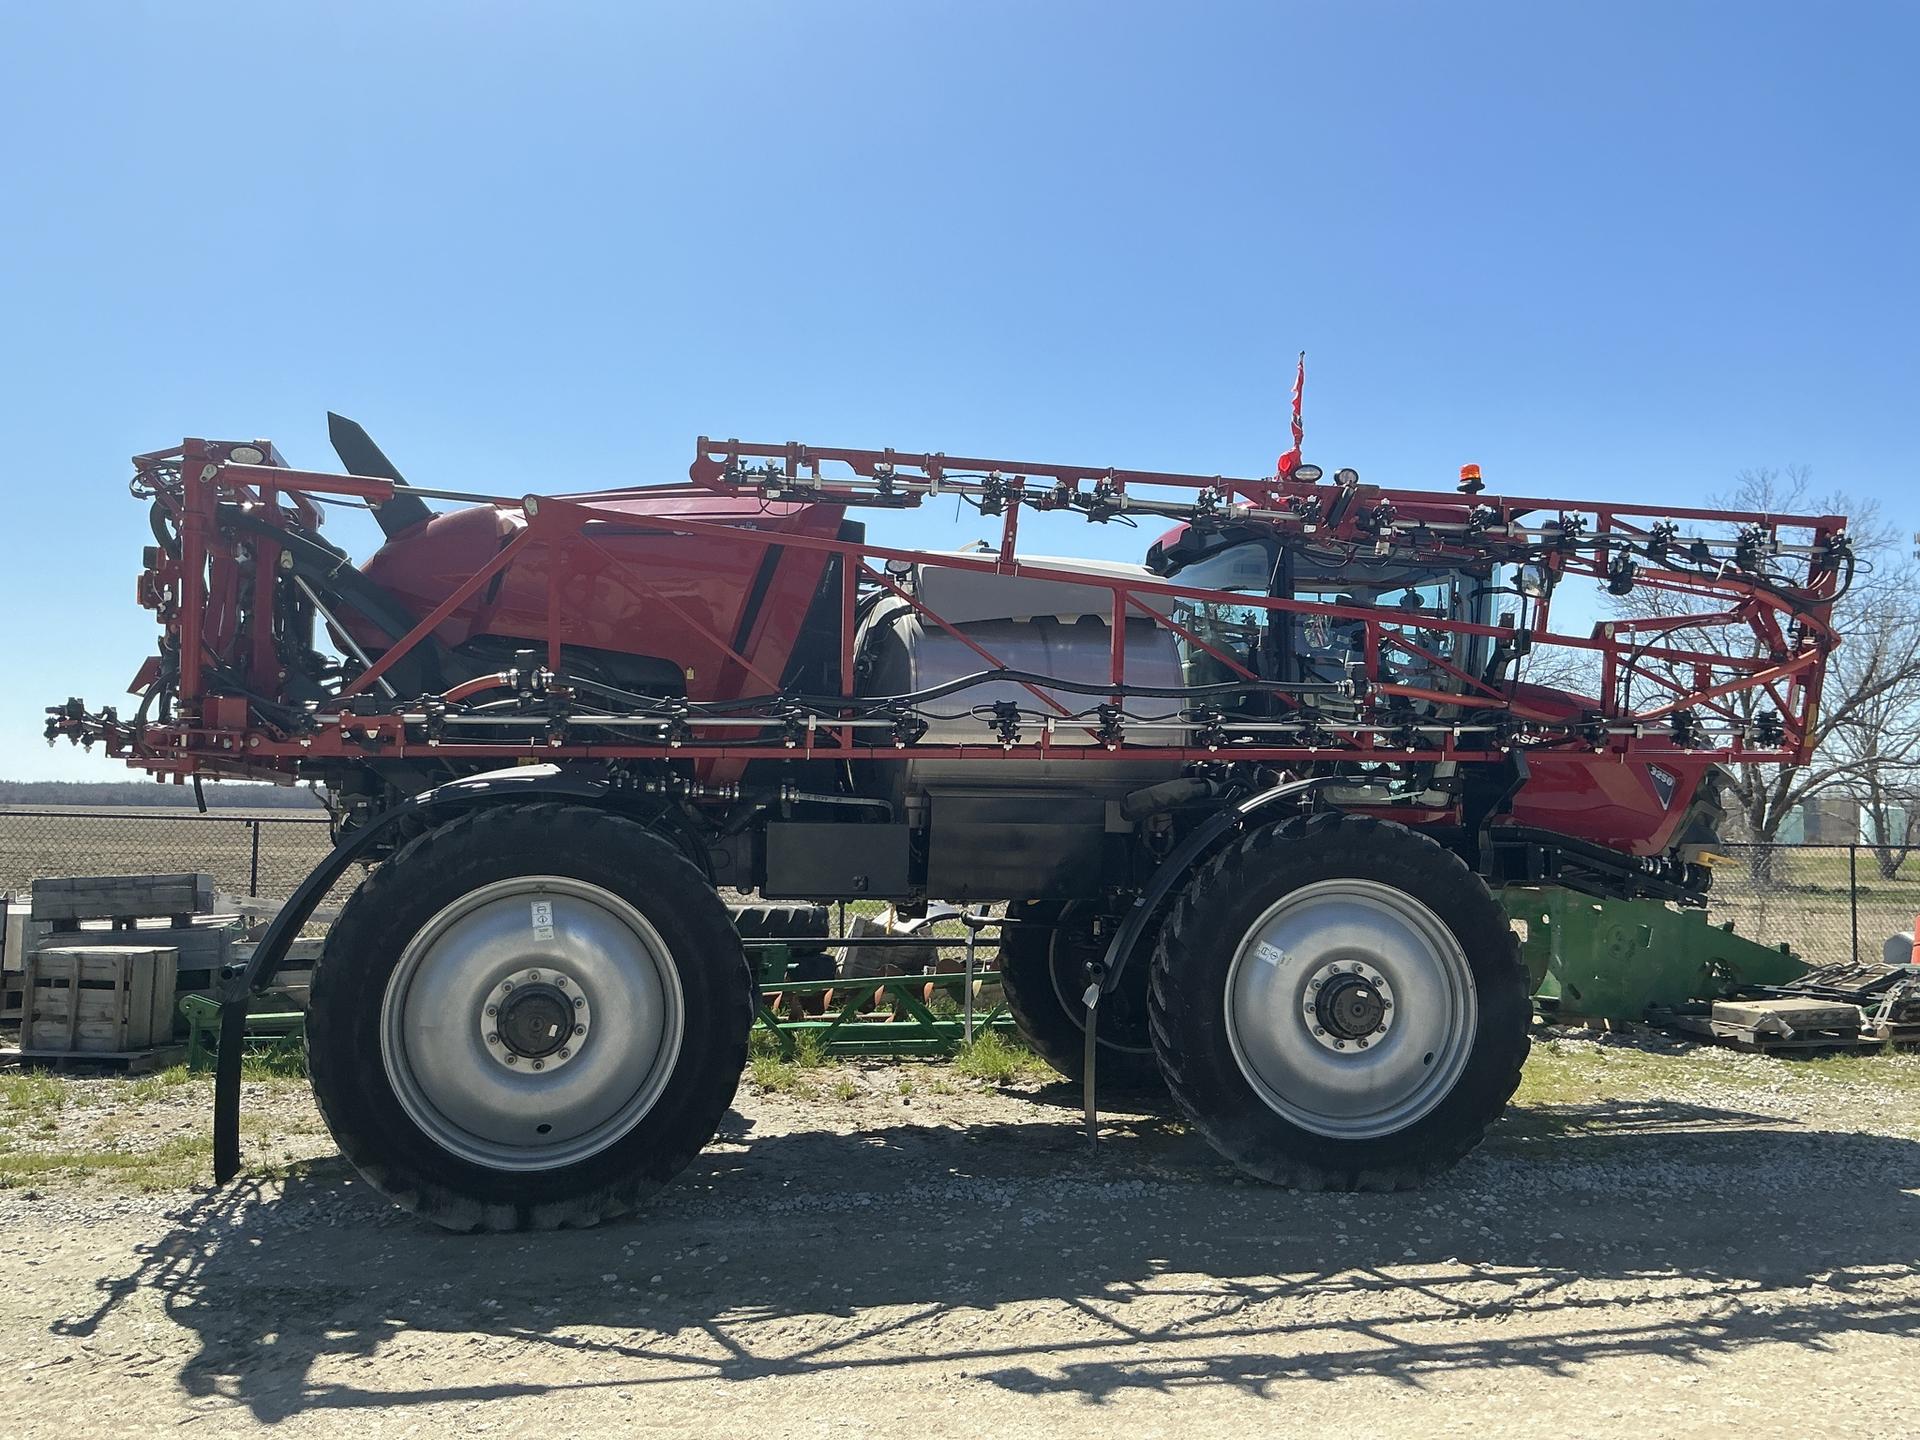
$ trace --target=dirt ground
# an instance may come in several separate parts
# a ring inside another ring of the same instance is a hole
[[[1537,1048],[1520,1104],[1473,1159],[1430,1190],[1394,1196],[1304,1196],[1241,1183],[1174,1120],[1136,1111],[1109,1114],[1106,1142],[1089,1154],[1068,1087],[1035,1081],[983,1087],[928,1065],[847,1064],[744,1090],[719,1139],[641,1220],[554,1236],[453,1238],[394,1212],[345,1171],[296,1080],[250,1084],[249,1176],[218,1192],[193,1187],[204,1153],[204,1080],[15,1082],[0,1148],[0,1385],[13,1435],[347,1434],[1008,1435],[1635,1435],[1914,1434],[1912,1390],[1920,1365],[1920,1063],[1913,1056],[1798,1064],[1668,1046],[1561,1039]]]

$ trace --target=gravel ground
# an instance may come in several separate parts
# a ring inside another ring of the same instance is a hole
[[[295,1081],[251,1086],[250,1176],[218,1192],[191,1188],[169,1170],[41,1171],[0,1191],[0,1378],[14,1435],[148,1435],[190,1424],[198,1434],[334,1435],[659,1433],[780,1436],[846,1433],[1220,1435],[1248,1433],[1638,1435],[1914,1434],[1908,1393],[1920,1354],[1920,1061],[1907,1057],[1810,1064],[1575,1038],[1538,1046],[1522,1100],[1484,1149],[1432,1189],[1398,1196],[1301,1196],[1240,1182],[1174,1121],[1147,1113],[1115,1112],[1099,1152],[1088,1154],[1068,1087],[1035,1083],[984,1091],[924,1065],[847,1064],[816,1075],[816,1096],[744,1090],[722,1136],[644,1218],[588,1232],[532,1237],[451,1238],[394,1212],[345,1171]],[[13,1130],[15,1158],[96,1142],[132,1156],[198,1145],[207,1094],[198,1080],[174,1085],[69,1082],[47,1120]]]

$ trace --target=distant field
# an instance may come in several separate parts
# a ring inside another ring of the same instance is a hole
[[[176,872],[211,873],[220,892],[244,897],[254,887],[261,896],[285,897],[331,848],[326,816],[282,809],[221,811],[208,815],[157,807],[0,807],[0,892],[25,892],[35,878],[50,876]],[[255,882],[254,829],[258,828],[257,888]]]

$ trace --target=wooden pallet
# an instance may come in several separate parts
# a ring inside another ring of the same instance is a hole
[[[206,874],[147,874],[91,877],[49,877],[34,880],[31,889],[31,918],[68,925],[90,919],[118,920],[124,917],[176,917],[183,926],[193,914],[208,912],[213,900],[213,878]]]
[[[1920,1046],[1920,1023],[1889,1023],[1870,1019],[1863,1033],[1872,1037],[1879,1043],[1900,1046]]]
[[[1875,1050],[1886,1043],[1885,1039],[1857,1028],[1828,1030],[1798,1030],[1791,1038],[1754,1026],[1713,1020],[1700,1016],[1662,1016],[1657,1023],[1663,1028],[1699,1037],[1748,1053],[1773,1053],[1791,1051]]]
[[[179,1064],[185,1059],[187,1047],[181,1043],[138,1051],[116,1052],[95,1052],[52,1050],[24,1050],[17,1048],[0,1048],[0,1067],[39,1067],[68,1071],[96,1068],[111,1070],[126,1075],[140,1075]]]

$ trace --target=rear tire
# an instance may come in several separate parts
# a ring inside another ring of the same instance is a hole
[[[332,932],[313,979],[308,1029],[311,1078],[322,1114],[342,1151],[369,1183],[403,1207],[452,1230],[521,1230],[584,1226],[627,1212],[684,1168],[712,1137],[736,1090],[752,1016],[750,975],[726,908],[701,873],[672,845],[631,820],[588,807],[544,803],[501,805],[470,812],[410,841],[359,886]]]
[[[823,954],[831,947],[831,914],[825,905],[798,903],[750,903],[730,907],[732,922],[742,940],[786,939],[795,942],[788,947],[794,956]]]
[[[1456,1162],[1478,1144],[1515,1090],[1527,1052],[1531,1010],[1526,977],[1507,917],[1480,878],[1436,842],[1395,823],[1328,813],[1255,830],[1192,876],[1164,927],[1152,967],[1152,1028],[1160,1066],[1178,1103],[1215,1148],[1240,1168],[1265,1180],[1309,1190],[1389,1190],[1412,1186]]]
[[[1034,903],[1011,907],[1000,950],[999,963],[1007,1007],[1023,1040],[1062,1076],[1077,1081],[1083,1077],[1085,1048],[1084,1009],[1081,1001],[1087,982],[1085,967],[1088,957],[1097,958],[1102,945],[1092,928],[1092,913],[1084,906]],[[1159,1091],[1163,1085],[1153,1051],[1147,1015],[1147,968],[1144,954],[1138,954],[1114,993],[1103,998],[1096,1030],[1096,1084],[1105,1091]]]
[[[738,935],[746,942],[774,939],[787,941],[788,965],[779,975],[769,975],[759,966],[754,967],[765,1004],[777,1014],[786,1010],[793,1019],[823,1014],[828,996],[823,993],[802,998],[781,989],[786,982],[835,980],[839,969],[830,950],[832,925],[830,912],[825,905],[805,903],[753,903],[730,906],[731,920]]]

